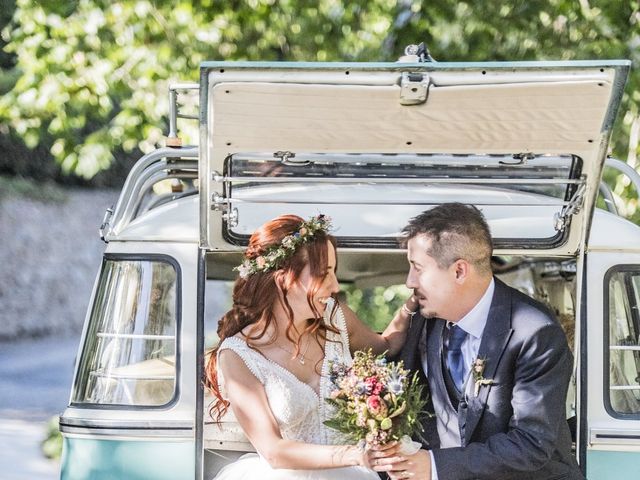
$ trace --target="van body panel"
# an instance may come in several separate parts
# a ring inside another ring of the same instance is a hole
[[[65,437],[61,462],[61,480],[109,480],[116,479],[139,480],[193,480],[195,476],[195,441],[152,441],[74,438]]]
[[[637,453],[620,451],[590,450],[587,454],[587,478],[590,480],[610,480],[633,479],[640,478],[640,461]]]
[[[192,195],[160,206],[147,212],[129,223],[117,237],[117,241],[162,241],[192,243],[198,242],[199,234],[198,201],[198,195]]]
[[[622,217],[600,209],[595,209],[592,226],[586,247],[586,252],[594,252],[598,251],[609,252],[615,251],[632,253],[635,252],[640,253],[640,229],[637,225]]]

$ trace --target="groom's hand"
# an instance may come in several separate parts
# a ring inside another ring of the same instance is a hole
[[[397,441],[393,441],[386,444],[378,445],[371,448],[367,448],[364,452],[365,461],[364,465],[369,468],[375,470],[375,465],[381,465],[382,460],[384,459],[390,462],[398,462],[405,459],[399,454],[399,445]]]
[[[400,480],[409,478],[419,480],[431,480],[431,462],[430,453],[425,450],[419,450],[416,454],[408,456],[396,457],[378,458],[373,464],[373,469],[378,472],[386,472],[391,480]]]

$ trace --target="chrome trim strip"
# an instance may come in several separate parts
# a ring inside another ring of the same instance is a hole
[[[120,429],[98,428],[89,428],[69,426],[60,424],[60,433],[67,435],[78,435],[94,437],[120,437],[124,439],[133,438],[147,438],[151,437],[155,438],[172,439],[186,439],[193,440],[194,434],[192,429],[186,430],[160,430]]]
[[[597,445],[606,444],[613,445],[636,445],[640,446],[640,430],[620,429],[604,429],[590,428],[590,445]]]
[[[119,419],[115,420],[109,419],[98,419],[76,418],[60,416],[60,426],[71,427],[93,428],[100,429],[121,429],[144,430],[193,430],[194,426],[193,422],[189,421],[156,421],[125,420]]]
[[[216,182],[225,182],[229,183],[236,182],[267,183],[328,183],[359,184],[363,183],[370,184],[461,184],[514,185],[555,185],[576,184],[580,185],[585,183],[585,179],[568,179],[558,178],[542,179],[490,178],[486,179],[478,178],[458,178],[398,177],[383,177],[379,176],[363,177],[347,176],[335,177],[278,177],[248,176],[228,176],[214,173],[212,179]]]

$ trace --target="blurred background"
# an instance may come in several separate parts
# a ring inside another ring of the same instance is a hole
[[[200,1],[92,0],[39,1],[29,0],[0,0],[0,297],[0,469],[6,479],[57,478],[59,447],[55,419],[67,403],[74,361],[86,309],[103,247],[96,232],[106,208],[115,202],[126,175],[137,158],[163,144],[167,129],[168,83],[179,81],[198,82],[201,60],[395,61],[409,43],[425,42],[437,61],[631,59],[634,63],[614,129],[610,153],[638,171],[640,132],[640,0],[514,0],[510,2],[439,0],[424,1],[398,0],[204,0]],[[639,223],[638,194],[625,178],[605,170],[606,181],[613,186],[615,205],[632,221]],[[196,143],[197,128],[183,130],[187,143]],[[388,314],[373,308],[368,317]],[[379,291],[381,305],[390,292]]]

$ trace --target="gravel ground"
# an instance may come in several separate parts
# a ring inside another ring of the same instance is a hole
[[[105,244],[101,241],[97,232],[105,210],[117,200],[118,191],[66,189],[67,201],[47,203],[13,196],[2,197],[0,203],[0,340],[39,336],[64,332],[80,332],[83,323],[86,309]]]

